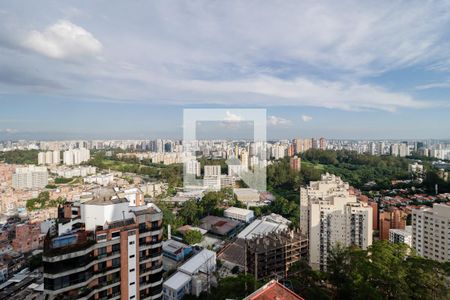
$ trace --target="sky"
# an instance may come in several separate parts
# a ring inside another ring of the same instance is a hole
[[[141,138],[181,138],[183,133],[183,108],[258,108],[267,110],[267,132],[269,138],[315,137],[365,139],[403,139],[450,138],[450,1],[225,1],[48,1],[0,0],[0,139]]]

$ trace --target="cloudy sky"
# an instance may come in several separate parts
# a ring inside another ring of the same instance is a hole
[[[183,108],[267,108],[268,137],[324,136],[330,138],[450,138],[450,3],[445,1],[199,1],[12,1],[0,0],[0,138],[127,137],[181,137]]]

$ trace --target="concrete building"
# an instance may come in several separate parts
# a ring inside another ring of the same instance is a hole
[[[390,229],[405,229],[406,224],[406,220],[407,214],[403,211],[395,207],[389,207],[386,211],[380,212],[379,217],[379,235],[381,240],[389,240],[389,233]]]
[[[308,253],[308,239],[298,231],[287,230],[283,230],[274,235],[270,234],[266,235],[256,235],[251,238],[246,240],[246,269],[248,273],[254,276],[255,280],[274,278],[286,278],[289,270],[293,264],[297,262],[302,258],[306,258]]]
[[[450,253],[449,249],[450,241],[450,206],[445,204],[434,204],[432,208],[412,209],[412,246],[417,252],[421,256],[426,258],[444,262],[450,261]]]
[[[163,242],[163,248],[162,246],[163,254],[164,256],[178,262],[184,260],[186,256],[187,256],[192,252],[192,248],[188,245],[177,241],[175,240],[170,239]]]
[[[237,235],[237,239],[233,242],[226,245],[224,249],[220,252],[219,257],[222,260],[232,265],[238,266],[241,270],[245,269],[246,262],[245,255],[246,252],[245,247],[245,241],[260,236],[272,235],[275,236],[280,232],[288,229],[291,222],[279,215],[271,214],[255,220],[246,227]]]
[[[17,189],[26,189],[41,188],[45,187],[48,183],[48,172],[46,167],[37,167],[32,165],[27,167],[22,167],[16,168],[16,170],[12,177],[12,186]]]
[[[186,174],[188,174],[193,175],[198,177],[201,176],[201,163],[196,160],[190,160],[185,164],[186,168]]]
[[[296,156],[290,158],[290,167],[293,171],[298,172],[301,170],[301,158]]]
[[[204,175],[205,177],[212,176],[220,176],[221,174],[221,166],[219,165],[205,165],[204,168]]]
[[[178,271],[166,280],[163,285],[164,300],[181,300],[187,294],[191,294],[198,297],[202,291],[209,291],[213,277],[213,273],[216,269],[216,256],[215,252],[205,249],[203,249],[178,268]]]
[[[234,207],[228,207],[224,212],[224,217],[233,219],[249,223],[254,219],[254,212],[251,210]]]
[[[89,160],[90,158],[90,150],[84,148],[80,148],[78,149],[74,149],[68,150],[63,153],[63,163],[66,165],[78,165]]]
[[[209,190],[217,191],[221,189],[221,176],[219,175],[217,176],[204,176],[203,181],[203,187],[204,189]]]
[[[402,243],[406,244],[410,247],[412,247],[412,226],[406,226],[405,229],[390,229],[389,232],[389,242],[394,243]]]
[[[309,186],[301,189],[300,196],[300,226],[301,232],[307,234],[309,242],[309,261],[311,266],[316,269],[322,269],[326,268],[328,253],[338,243],[345,246],[355,245],[365,249],[372,244],[373,221],[372,212],[372,208],[366,204],[358,201],[355,195],[351,194],[349,185],[336,176],[327,173],[322,176],[320,181],[316,181],[310,182]]]
[[[234,194],[237,197],[238,201],[239,201],[246,205],[249,204],[257,203],[260,201],[260,197],[259,193],[256,189],[246,188],[236,188],[232,190]]]
[[[48,236],[45,241],[43,258],[44,266],[44,286],[46,299],[162,299],[162,291],[162,211],[153,204],[146,205],[139,203],[135,206],[129,206],[127,200],[122,198],[114,198],[113,193],[107,190],[100,190],[92,200],[84,202],[80,205],[81,217],[69,219],[71,213],[61,218],[57,236]]]

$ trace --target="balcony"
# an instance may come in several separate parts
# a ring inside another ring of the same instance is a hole
[[[147,261],[145,260],[150,260],[162,256],[162,251],[157,251],[159,252],[154,252],[148,255],[142,256],[140,258],[140,262]]]
[[[157,264],[151,267],[145,268],[140,268],[140,276],[143,276],[151,274],[155,274],[161,271],[162,271],[163,265],[162,263],[158,264]]]

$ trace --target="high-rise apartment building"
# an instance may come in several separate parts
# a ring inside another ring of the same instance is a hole
[[[293,171],[298,172],[300,171],[301,167],[301,158],[296,156],[290,158],[290,167]]]
[[[186,170],[186,174],[188,174],[193,175],[198,177],[201,176],[201,166],[200,162],[194,159],[186,162],[185,166]]]
[[[244,169],[248,169],[249,165],[249,154],[246,150],[242,151],[240,157],[241,165],[242,165]]]
[[[350,194],[349,185],[336,176],[327,173],[322,176],[320,181],[310,182],[309,186],[300,190],[300,228],[303,233],[307,233],[309,242],[309,261],[311,266],[316,269],[322,269],[326,268],[328,254],[333,247],[338,244],[345,246],[355,245],[365,249],[372,244],[372,219],[372,208],[365,203],[359,202],[354,194]]]
[[[78,148],[80,149],[74,149],[68,150],[63,153],[63,163],[66,165],[78,165],[89,160],[90,158],[90,152],[88,149],[82,148]]]
[[[303,139],[303,147],[302,152],[304,152],[312,148],[313,148],[313,139],[307,138],[309,139]]]
[[[53,151],[41,152],[38,153],[38,164],[41,165],[56,165],[60,164],[60,151],[56,150]]]
[[[48,172],[46,167],[39,167],[31,165],[27,167],[22,167],[16,168],[15,172],[12,177],[12,186],[17,189],[26,189],[41,188],[45,187],[48,183]]]
[[[327,148],[327,142],[325,138],[321,137],[319,141],[319,149],[324,150],[328,149]]]
[[[204,175],[205,177],[214,176],[220,176],[221,174],[221,166],[219,165],[205,165],[204,168]]]
[[[419,255],[429,259],[445,262],[450,261],[450,206],[445,204],[434,204],[432,208],[413,209],[412,214],[412,247],[416,250]]]
[[[130,206],[126,198],[118,198],[106,189],[96,192],[93,199],[82,203],[74,204],[72,209],[65,209],[64,214],[58,224],[58,234],[54,236],[48,235],[44,244],[43,262],[44,266],[44,292],[47,299],[162,299],[162,211],[153,204],[136,203],[136,206]],[[74,211],[78,211],[77,215],[72,215]]]

